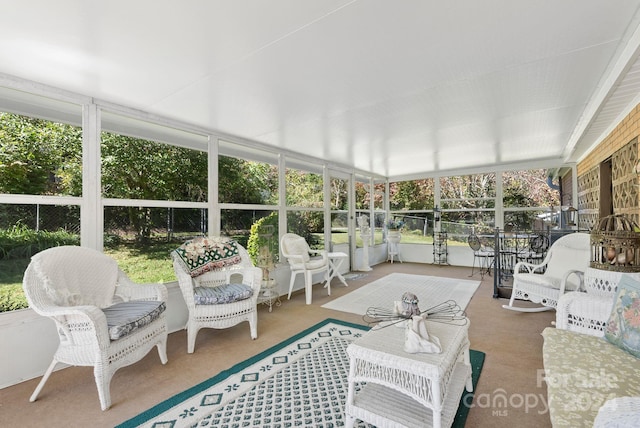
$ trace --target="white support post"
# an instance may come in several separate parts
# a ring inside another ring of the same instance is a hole
[[[82,118],[83,125],[82,160],[83,167],[82,176],[82,201],[80,209],[81,246],[103,251],[104,210],[102,203],[101,184],[100,111],[95,103],[83,105]]]
[[[208,205],[209,209],[208,222],[208,235],[213,236],[219,236],[221,228],[221,214],[218,196],[219,184],[218,176],[219,177],[218,161],[219,149],[219,142],[217,138],[212,138],[210,135],[209,139],[208,150]]]

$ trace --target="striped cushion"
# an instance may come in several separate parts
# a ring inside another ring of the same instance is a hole
[[[165,302],[157,301],[129,301],[115,304],[102,310],[106,316],[110,339],[115,340],[122,338],[137,329],[146,326],[158,318],[164,311],[166,307]]]
[[[215,287],[195,287],[194,294],[195,303],[201,305],[224,304],[246,299],[252,296],[253,292],[252,288],[250,286],[243,284],[225,284]]]

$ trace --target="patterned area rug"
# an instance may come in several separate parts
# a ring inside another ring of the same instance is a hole
[[[424,310],[449,300],[454,300],[464,310],[480,284],[479,281],[399,273],[392,273],[357,289],[321,306],[324,308],[364,315],[369,307],[393,308],[393,301],[400,300],[404,292],[414,293],[419,298],[419,309]]]
[[[349,362],[346,351],[347,345],[367,331],[367,327],[331,319],[326,320],[206,381],[163,402],[118,426],[117,428],[144,427],[163,428],[194,427],[293,427],[297,426],[330,427],[345,426],[344,409],[348,387],[347,381]],[[484,354],[471,350],[474,387],[477,381],[484,359]],[[453,426],[463,427],[468,411],[467,406],[461,406]],[[461,402],[472,402],[463,397]]]

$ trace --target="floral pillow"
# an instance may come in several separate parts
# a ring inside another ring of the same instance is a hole
[[[198,237],[186,242],[173,251],[173,257],[178,260],[183,267],[192,277],[196,277],[210,271],[240,263],[241,259],[236,242],[227,238]]]
[[[640,358],[640,283],[627,275],[623,275],[618,285],[618,290],[612,311],[605,330],[605,337],[608,341],[635,356]]]

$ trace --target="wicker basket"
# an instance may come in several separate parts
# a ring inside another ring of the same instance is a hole
[[[601,219],[598,226],[594,227],[591,233],[590,239],[591,245],[591,258],[590,267],[597,269],[620,272],[640,272],[640,228],[630,219],[622,215],[611,215]]]

